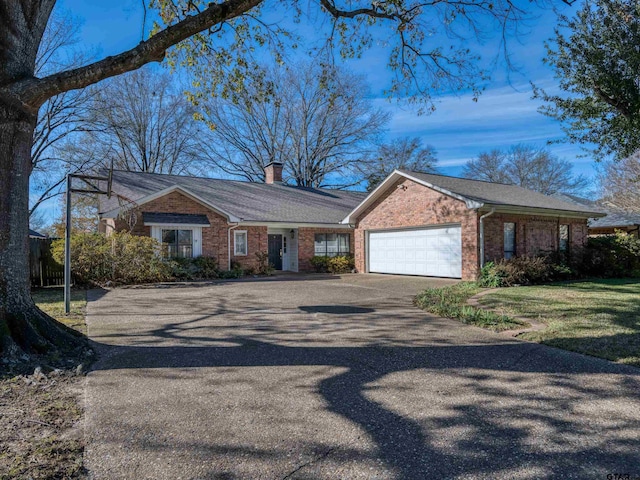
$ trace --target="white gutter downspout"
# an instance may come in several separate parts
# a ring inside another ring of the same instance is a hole
[[[485,253],[484,230],[484,219],[494,214],[495,212],[495,208],[491,208],[489,212],[479,217],[479,228],[480,234],[479,232],[480,244],[480,268],[484,268],[485,258]]]
[[[231,268],[231,231],[240,226],[239,223],[234,224],[236,225],[231,226],[228,230],[228,269],[230,272]]]

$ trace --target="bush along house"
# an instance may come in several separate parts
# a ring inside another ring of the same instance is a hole
[[[474,280],[485,261],[570,249],[583,244],[587,237],[587,219],[605,216],[599,211],[515,186],[438,175],[395,170],[371,193],[297,187],[282,184],[282,164],[272,163],[265,167],[265,183],[118,171],[113,172],[113,197],[100,199],[100,230],[106,233],[129,228],[133,234],[151,236],[164,245],[163,254],[172,257],[191,257],[203,255],[216,258],[220,268],[230,268],[236,262],[243,267],[256,267],[256,252],[266,252],[276,270],[297,272],[312,271],[311,258],[317,256],[354,255],[357,272],[446,277]],[[124,209],[131,211],[126,217],[122,215]]]

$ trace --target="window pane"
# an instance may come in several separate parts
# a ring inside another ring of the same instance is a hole
[[[165,243],[170,244],[174,244],[176,241],[176,230],[162,230],[162,242]]]
[[[246,232],[235,232],[234,238],[235,250],[235,255],[247,255],[247,236]]]
[[[515,254],[515,223],[504,223],[504,258],[508,259],[512,258]]]
[[[327,251],[326,255],[332,257],[337,255],[338,253],[338,245],[337,234],[326,234],[326,239]]]
[[[569,225],[564,224],[566,225],[560,225],[559,234],[560,241],[559,242],[559,247],[560,251],[567,251],[569,242]]]
[[[178,230],[178,240],[179,244],[187,244],[191,245],[192,243],[192,231],[190,230]]]
[[[326,254],[326,238],[325,234],[315,234],[315,241],[314,245],[315,247],[314,252],[316,256],[325,256]]]
[[[338,234],[338,250],[340,255],[346,255],[350,253],[349,240],[349,234]]]

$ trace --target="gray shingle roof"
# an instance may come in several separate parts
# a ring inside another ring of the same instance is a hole
[[[29,236],[35,238],[47,238],[46,236],[34,230],[30,229],[29,230]]]
[[[137,201],[145,197],[176,185],[183,188],[222,210],[246,222],[273,222],[337,224],[356,206],[366,197],[366,193],[335,190],[315,189],[274,184],[253,183],[240,181],[120,171],[113,171],[113,191],[133,201]],[[109,200],[105,197],[100,198],[100,213],[108,212],[120,207],[114,194]]]
[[[174,224],[189,225],[209,225],[209,221],[206,215],[193,214],[165,213],[145,212],[143,214],[143,219],[144,223]]]
[[[589,226],[593,228],[604,228],[625,227],[636,226],[640,225],[640,213],[633,213],[614,208],[615,207],[600,204],[599,202],[572,195],[557,195],[557,197],[570,202],[601,210],[606,212],[607,216],[602,218],[592,219],[589,222]]]
[[[585,213],[604,213],[601,208],[582,205],[546,195],[518,186],[440,175],[406,171],[401,172],[465,198],[485,204],[496,206],[508,206],[546,209]]]

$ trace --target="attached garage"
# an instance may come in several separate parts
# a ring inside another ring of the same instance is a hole
[[[516,255],[532,255],[539,251],[559,250],[581,246],[586,238],[587,218],[604,216],[583,206],[567,202],[516,186],[424,173],[395,170],[354,209],[341,223],[354,226],[355,266],[357,271],[364,272],[456,278],[474,281],[485,262],[496,261]]]
[[[460,225],[448,225],[387,231],[369,232],[368,245],[368,258],[369,272],[409,275],[461,278],[462,274],[462,239]]]

